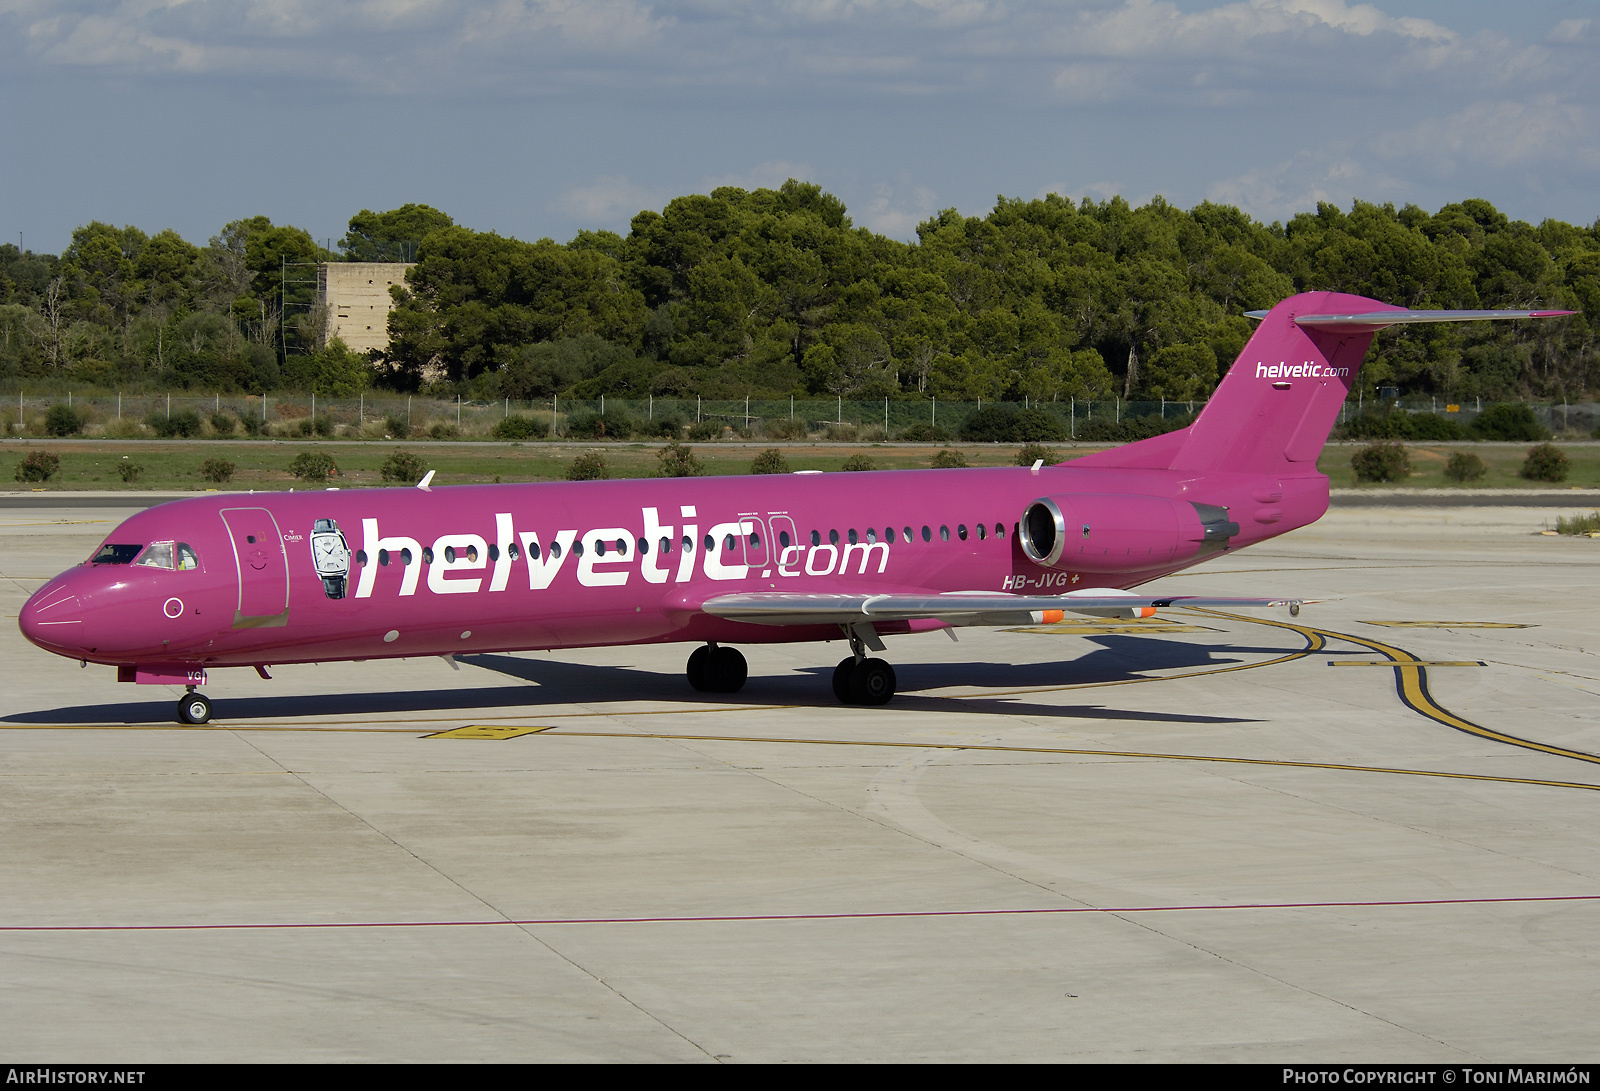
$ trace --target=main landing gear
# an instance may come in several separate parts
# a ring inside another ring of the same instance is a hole
[[[697,649],[689,656],[686,672],[689,683],[696,690],[701,692],[734,693],[741,689],[747,680],[748,666],[744,656],[737,650],[709,643]]]
[[[842,704],[882,705],[891,701],[897,687],[897,679],[893,667],[883,659],[866,657],[864,642],[851,630],[849,638],[853,654],[843,660],[836,666],[832,679],[832,689]]]
[[[176,720],[179,724],[195,725],[206,724],[212,717],[212,705],[208,698],[202,694],[190,689],[177,705]]]

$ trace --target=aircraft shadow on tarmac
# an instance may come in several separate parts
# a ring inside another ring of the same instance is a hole
[[[516,715],[535,715],[543,707],[691,700],[710,705],[835,705],[827,683],[833,666],[818,666],[794,674],[751,677],[743,690],[735,694],[695,694],[681,677],[627,666],[592,665],[500,654],[461,656],[458,661],[536,685],[446,688],[423,690],[223,698],[214,700],[217,721],[245,723],[249,720],[418,713],[422,712],[521,709]],[[1086,637],[1100,648],[1074,659],[1015,664],[989,662],[896,664],[901,690],[889,708],[977,714],[1194,723],[1251,722],[1235,717],[1147,712],[1088,705],[1045,704],[1008,697],[963,696],[960,700],[925,696],[918,692],[955,686],[1009,689],[1122,682],[1151,676],[1144,672],[1230,666],[1246,662],[1245,656],[1279,656],[1289,649],[1203,644],[1120,635]],[[2,716],[0,722],[37,724],[164,723],[172,721],[172,701],[164,695],[159,699],[75,706]]]

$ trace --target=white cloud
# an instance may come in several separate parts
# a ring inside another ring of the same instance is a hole
[[[914,237],[917,226],[931,217],[936,211],[936,194],[927,186],[903,180],[897,184],[882,182],[873,187],[873,197],[865,207],[852,210],[854,220],[873,231],[894,238],[909,239]]]
[[[803,180],[810,179],[814,172],[809,165],[783,160],[768,160],[741,174],[731,174],[707,177],[703,183],[707,191],[722,187],[733,187],[748,190],[764,188],[775,189],[791,178]]]
[[[640,184],[620,175],[608,175],[599,177],[584,185],[567,190],[555,203],[555,208],[587,227],[620,229],[625,230],[631,218],[643,209],[660,209],[672,195],[660,189]]]

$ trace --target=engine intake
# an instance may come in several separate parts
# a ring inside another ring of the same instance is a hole
[[[1029,505],[1019,523],[1020,545],[1029,559],[1042,566],[1096,572],[1110,572],[1158,566],[1225,549],[1240,529],[1225,507],[1149,496],[1104,494],[1071,494],[1040,498]]]

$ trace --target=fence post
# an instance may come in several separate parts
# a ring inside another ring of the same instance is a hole
[[[1075,396],[1069,396],[1069,439],[1075,439]]]
[[[745,410],[744,414],[745,424],[745,429],[749,430],[749,396],[747,395],[745,399]]]
[[[789,417],[792,423],[794,417],[794,397],[791,393],[790,403],[791,401]]]
[[[837,423],[842,426],[842,394],[838,395]]]
[[[461,396],[458,392],[458,409],[457,418],[458,432],[461,425]]]
[[[935,395],[932,399],[932,407],[931,426],[936,427],[937,419],[937,400]]]
[[[888,440],[889,426],[889,408],[888,403],[889,399],[885,395],[885,413],[884,417],[885,423],[885,439]]]

